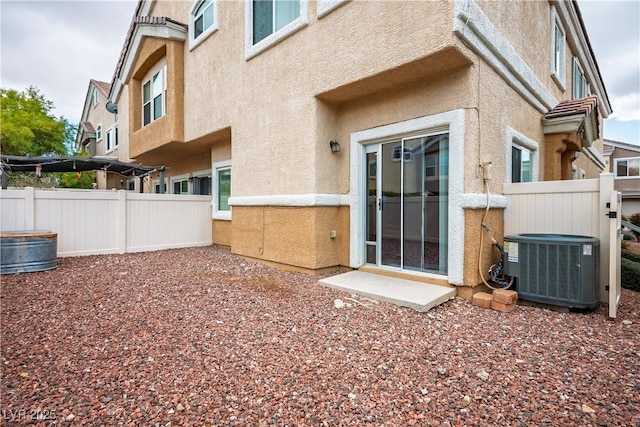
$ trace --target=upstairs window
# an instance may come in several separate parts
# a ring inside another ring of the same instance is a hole
[[[573,63],[573,81],[572,96],[574,99],[578,99],[583,98],[587,96],[587,85],[585,77],[582,69],[577,58],[574,58]]]
[[[143,81],[142,89],[143,107],[143,127],[160,118],[165,114],[166,106],[166,65],[164,65],[158,69],[154,69],[149,75],[149,78]]]
[[[118,147],[118,130],[117,126],[113,126],[107,130],[106,137],[106,152],[110,152],[114,150]]]
[[[425,160],[424,166],[425,168],[425,177],[438,177],[438,157],[435,155],[426,155],[424,160]]]
[[[102,139],[102,126],[100,123],[96,128],[96,141],[101,141]]]
[[[300,17],[300,0],[253,0],[253,44],[257,43],[274,33],[283,28],[288,24]]]
[[[98,89],[94,88],[93,90],[92,97],[92,103],[93,107],[97,106],[99,102],[99,96]]]
[[[640,178],[640,156],[635,158],[615,159],[615,170],[616,178]]]
[[[194,4],[190,16],[190,48],[192,49],[218,29],[217,4],[217,0],[197,0]]]
[[[566,34],[558,16],[553,7],[552,12],[552,67],[552,74],[560,85],[564,86],[565,82],[566,46]]]

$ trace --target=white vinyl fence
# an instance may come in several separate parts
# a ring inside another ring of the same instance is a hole
[[[599,238],[600,250],[600,279],[600,301],[609,302],[609,315],[614,318],[619,300],[620,278],[620,243],[621,231],[620,227],[621,207],[617,202],[620,198],[618,192],[614,191],[613,173],[604,173],[595,179],[552,181],[525,183],[515,183],[505,184],[504,193],[508,200],[504,215],[504,229],[505,235],[524,233],[545,233],[579,235]],[[609,212],[617,213],[610,217]]]
[[[57,255],[61,257],[100,254],[135,252],[208,245],[212,244],[212,209],[210,196],[155,194],[142,194],[125,191],[77,190],[41,190],[29,187],[18,190],[0,190],[0,228],[3,232],[27,230],[45,230],[57,233]]]

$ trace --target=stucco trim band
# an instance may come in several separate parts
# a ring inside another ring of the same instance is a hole
[[[506,83],[519,93],[535,108],[542,113],[546,113],[558,103],[550,92],[540,81],[526,63],[517,53],[477,4],[475,0],[456,0],[454,12],[454,32],[475,52],[483,59],[504,79]]]
[[[606,165],[604,157],[598,150],[591,146],[582,150],[589,159],[593,161],[600,170],[603,171],[606,169]]]
[[[230,206],[294,206],[298,207],[302,206],[306,207],[325,206],[349,206],[351,200],[349,195],[331,194],[300,194],[296,195],[274,195],[252,196],[238,196],[230,197],[228,202]]]
[[[317,18],[320,19],[330,13],[350,0],[317,0]]]
[[[365,215],[364,197],[366,193],[365,174],[365,145],[378,141],[384,138],[397,137],[418,132],[428,133],[441,130],[448,130],[449,138],[449,157],[454,160],[449,162],[448,250],[448,283],[463,286],[464,252],[464,214],[463,203],[464,197],[463,188],[465,157],[464,158],[465,112],[462,108],[438,114],[417,118],[351,133],[350,140],[350,180],[351,196],[350,207],[350,267],[359,268],[365,264],[364,248],[365,244],[364,221]]]
[[[601,111],[604,118],[607,118],[612,112],[610,104],[603,81],[599,75],[594,71],[599,69],[590,51],[590,48],[584,33],[578,29],[581,29],[580,19],[576,13],[575,8],[571,7],[569,2],[552,0],[556,7],[555,9],[564,25],[566,33],[566,40],[574,53],[574,55],[578,57],[584,71],[587,75],[587,80],[591,85],[600,101]]]
[[[487,206],[487,195],[482,193],[467,193],[462,195],[461,204],[462,209],[485,209]],[[507,197],[502,195],[494,194],[490,194],[489,199],[489,208],[500,208],[502,209],[507,207]]]

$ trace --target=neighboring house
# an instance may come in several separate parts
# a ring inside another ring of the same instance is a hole
[[[116,115],[106,110],[106,106],[111,85],[109,83],[91,79],[88,88],[76,139],[76,150],[85,151],[92,157],[107,157],[123,161],[128,161],[127,150],[122,148],[119,139],[118,125],[116,119]],[[101,171],[96,171],[96,183],[98,189],[135,189],[135,179],[127,180],[121,176]]]
[[[118,105],[120,137],[127,140],[129,157],[142,164],[168,166],[165,181],[169,192],[211,192],[213,207],[213,242],[230,246],[232,253],[284,266],[316,271],[341,265],[426,278],[437,283],[468,286],[458,290],[464,297],[480,282],[478,252],[482,249],[481,270],[486,271],[493,262],[491,243],[479,248],[480,225],[489,200],[490,209],[486,222],[497,239],[501,238],[506,197],[501,194],[504,182],[595,178],[605,169],[601,137],[602,122],[612,111],[576,1],[506,2],[466,0],[393,2],[324,0],[244,1],[199,0],[188,2],[140,1],[111,85],[110,99]],[[158,175],[148,184],[159,191]]]
[[[604,154],[606,165],[606,170],[615,174],[615,179],[614,183],[615,189],[622,193],[622,215],[629,216],[636,213],[640,213],[640,145],[637,145],[604,139]]]

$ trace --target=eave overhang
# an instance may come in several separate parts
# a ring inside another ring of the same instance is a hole
[[[125,42],[125,49],[115,74],[111,92],[111,99],[117,104],[122,91],[129,80],[134,69],[137,61],[140,46],[143,38],[148,37],[170,40],[175,40],[184,42],[188,36],[188,26],[166,17],[139,16],[134,18],[132,35]]]

